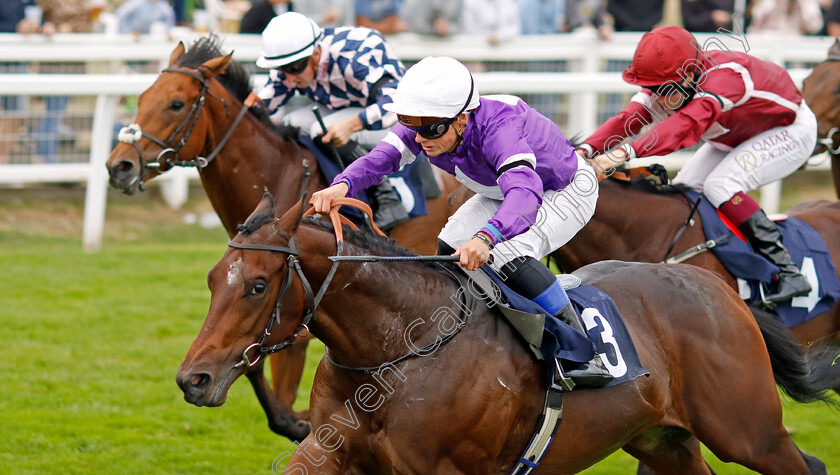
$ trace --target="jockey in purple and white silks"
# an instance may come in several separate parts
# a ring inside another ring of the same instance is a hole
[[[455,212],[439,235],[438,253],[460,256],[460,264],[468,270],[475,270],[493,257],[491,265],[512,289],[535,302],[548,312],[586,335],[582,325],[554,274],[538,260],[568,242],[588,221],[594,213],[598,192],[598,184],[594,171],[577,153],[558,127],[550,120],[514,96],[480,96],[469,70],[458,61],[448,57],[430,57],[422,60],[408,70],[386,110],[396,113],[399,121],[372,151],[356,161],[334,180],[332,186],[313,195],[311,202],[318,212],[327,212],[333,199],[354,194],[413,160],[422,151],[432,163],[451,174],[476,193]],[[582,361],[564,360],[565,373],[579,385],[599,386],[613,379],[593,348]],[[558,365],[557,377],[564,377]]]

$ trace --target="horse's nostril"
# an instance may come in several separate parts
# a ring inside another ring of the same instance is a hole
[[[115,171],[121,174],[129,173],[133,168],[134,166],[132,162],[128,161],[122,161],[118,163],[119,164],[115,167]]]
[[[190,385],[194,388],[200,390],[205,389],[208,385],[211,379],[209,375],[205,373],[196,373],[190,380]]]

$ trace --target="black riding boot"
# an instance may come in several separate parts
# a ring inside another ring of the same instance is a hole
[[[524,297],[528,298],[550,313],[586,336],[586,331],[568,299],[562,286],[557,282],[556,277],[547,267],[532,257],[524,257],[510,262],[502,266],[500,274],[506,276],[506,282],[514,290]],[[597,352],[589,362],[579,363],[562,360],[562,375],[559,367],[554,370],[552,383],[570,389],[575,386],[601,387],[614,379],[605,366],[600,356]],[[569,385],[563,377],[572,379],[575,385]],[[547,364],[553,364],[553,357],[546,357]],[[557,309],[564,301],[564,307]]]
[[[784,247],[781,234],[776,224],[767,217],[762,210],[758,210],[739,226],[740,230],[744,233],[754,250],[774,263],[780,270],[769,290],[769,294],[764,296],[765,300],[769,302],[778,302],[787,300],[791,298],[808,294],[811,290],[811,286],[807,279],[799,270],[793,262],[788,250]]]
[[[399,197],[387,177],[384,176],[380,184],[368,189],[368,195],[371,201],[372,210],[374,214],[373,219],[374,223],[383,231],[387,231],[397,225],[408,220],[409,216]],[[366,149],[355,141],[350,141],[345,145],[337,149],[342,161],[342,165],[346,166],[367,153]]]
[[[613,375],[609,371],[606,367],[600,354],[595,352],[593,359],[584,363],[577,363],[563,360],[563,366],[565,375],[573,380],[577,386],[596,387],[600,387],[605,385],[614,379]],[[555,316],[575,329],[586,335],[586,332],[580,318],[574,310],[570,302],[558,312]]]

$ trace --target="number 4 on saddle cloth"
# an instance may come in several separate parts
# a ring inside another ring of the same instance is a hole
[[[809,294],[779,303],[772,309],[786,326],[791,327],[797,325],[831,309],[840,296],[840,282],[825,242],[813,228],[803,221],[793,217],[775,222],[781,232],[785,246],[789,251],[793,261],[810,282],[812,290]],[[774,264],[752,251],[749,245],[741,239],[733,238],[712,248],[713,252],[730,273],[737,278],[741,297],[750,303],[761,303],[761,282],[769,283],[779,270]],[[706,237],[715,240],[730,233],[739,236],[737,229],[721,216],[709,201],[702,194],[689,190],[682,190],[692,204],[702,196],[698,210]]]
[[[426,200],[440,196],[441,191],[436,181],[428,159],[425,155],[419,155],[417,159],[389,176],[389,180],[400,199],[410,218],[418,217],[427,214]],[[300,135],[297,140],[311,151],[317,162],[320,171],[324,176],[327,183],[331,183],[335,176],[341,172],[341,165],[324,153],[323,149],[317,146],[311,137]],[[343,206],[339,212],[358,223],[362,222],[362,213],[359,209],[349,206]],[[370,205],[371,201],[364,190],[358,194],[356,198]]]
[[[568,275],[570,285],[561,279],[568,296],[585,325],[588,339],[594,343],[596,350],[604,359],[604,364],[614,378],[606,386],[614,386],[643,375],[648,377],[650,373],[641,364],[635,346],[614,302],[606,293],[590,285],[580,285],[580,280],[576,276]],[[496,305],[513,325],[517,311],[528,321],[535,321],[534,315],[545,316],[541,348],[535,354],[539,359],[544,355],[553,355],[562,359],[581,350],[581,343],[586,343],[584,337],[577,331],[553,315],[548,315],[539,305],[511,290],[490,267],[486,265],[481,268],[483,272],[478,271],[469,273],[480,289],[486,288],[486,284],[480,281],[476,273],[485,274],[496,288],[491,291],[478,291],[489,305]],[[552,365],[546,366],[549,372],[547,381],[551,381]],[[519,334],[523,333],[522,329],[518,328]]]

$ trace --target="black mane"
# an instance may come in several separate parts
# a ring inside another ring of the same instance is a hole
[[[210,36],[197,38],[178,62],[177,66],[187,68],[196,69],[206,61],[226,55],[221,48],[222,39],[212,33]],[[244,102],[252,90],[250,73],[238,62],[233,59],[228,65],[224,73],[218,76],[217,80],[240,102]],[[268,111],[263,107],[255,105],[250,110],[261,122],[288,140],[296,139],[298,135],[298,128],[289,126],[277,126],[270,121]]]

